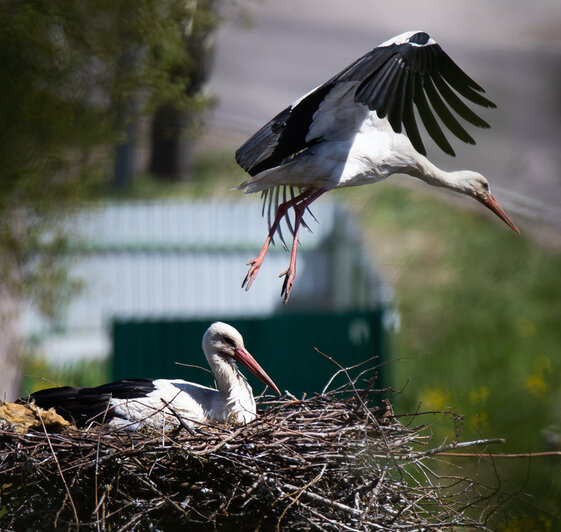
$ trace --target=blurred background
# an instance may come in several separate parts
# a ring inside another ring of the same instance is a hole
[[[114,377],[172,376],[205,382],[204,372],[178,367],[174,362],[200,364],[200,333],[214,318],[235,323],[244,333],[248,348],[282,389],[295,394],[319,392],[336,369],[315,347],[346,366],[369,358],[381,365],[379,386],[399,391],[391,398],[397,413],[430,412],[435,442],[503,436],[508,441],[496,452],[523,453],[561,450],[561,5],[558,0],[530,3],[519,0],[395,2],[385,8],[369,0],[246,1],[236,0],[84,2],[0,1],[0,60],[3,68],[0,158],[0,363],[0,393],[7,399],[55,384],[96,385]],[[471,131],[478,146],[453,145],[458,157],[450,159],[428,144],[429,158],[444,169],[473,169],[488,176],[495,196],[523,233],[516,235],[475,203],[397,176],[375,186],[334,192],[313,210],[320,223],[310,222],[314,233],[303,235],[298,274],[289,305],[281,305],[279,273],[286,268],[289,256],[277,242],[249,293],[240,289],[247,261],[256,255],[267,232],[259,200],[231,189],[245,178],[233,159],[235,149],[275,114],[376,45],[406,30],[427,30],[469,75],[482,85],[499,108],[483,113],[492,129]],[[501,489],[500,506],[491,521],[497,530],[555,530],[560,528],[561,456],[459,460],[458,467]]]

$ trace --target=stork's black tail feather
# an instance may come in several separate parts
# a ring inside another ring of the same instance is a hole
[[[262,212],[262,216],[267,216],[268,229],[270,230],[277,213],[279,205],[288,201],[292,200],[303,192],[303,189],[289,185],[280,185],[262,191],[261,196],[263,200]],[[283,217],[286,224],[291,235],[294,236],[294,225],[290,217],[290,211]],[[288,247],[286,243],[282,231],[280,224],[277,230],[281,242],[286,251]],[[303,217],[301,223],[308,231],[313,232]],[[308,206],[307,211],[314,221],[319,222],[316,218]],[[274,244],[274,237],[271,242]],[[282,196],[280,191],[282,187]]]

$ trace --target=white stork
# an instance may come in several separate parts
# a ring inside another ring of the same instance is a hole
[[[450,110],[474,126],[485,128],[491,127],[465,104],[460,97],[484,107],[497,107],[482,95],[484,90],[460,69],[435,41],[425,32],[411,31],[390,39],[357,60],[327,82],[302,97],[271,120],[236,151],[236,161],[252,176],[237,187],[247,193],[262,192],[269,211],[269,234],[258,256],[247,264],[250,268],[242,284],[247,291],[256,277],[277,229],[284,244],[279,225],[284,216],[293,235],[293,241],[289,268],[280,275],[285,277],[281,293],[287,303],[294,280],[299,229],[301,225],[307,226],[302,216],[313,201],[331,189],[379,182],[396,173],[408,174],[434,186],[444,187],[472,197],[490,209],[515,231],[520,232],[491,194],[488,182],[480,173],[466,171],[444,172],[429,161],[416,122],[414,107],[430,136],[446,154],[455,155],[436,118],[459,139],[470,144],[476,143]],[[287,216],[289,208],[294,208],[294,226]],[[276,209],[275,219],[271,224],[271,209]],[[282,187],[282,202],[278,193]]]
[[[134,430],[146,425],[156,428],[169,428],[177,425],[181,422],[191,429],[201,423],[222,422],[245,424],[256,418],[256,405],[250,385],[237,368],[236,362],[241,363],[268,386],[278,393],[279,389],[245,348],[242,336],[234,327],[221,322],[211,324],[203,338],[203,350],[217,382],[217,390],[179,379],[140,379],[122,380],[92,388],[60,387],[35,392],[29,396],[38,406],[46,409],[53,407],[62,416],[70,421],[75,421],[78,426],[85,426],[92,422],[107,423],[113,427]]]

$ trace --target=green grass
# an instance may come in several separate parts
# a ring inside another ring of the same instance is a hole
[[[26,356],[24,363],[24,376],[22,384],[22,394],[26,395],[42,389],[57,386],[77,386],[86,387],[98,385],[108,381],[110,377],[109,360],[103,360],[81,361],[66,365],[51,365],[43,359],[32,356]]]
[[[517,235],[496,219],[479,210],[463,211],[429,195],[428,190],[383,183],[357,192],[350,190],[344,194],[346,200],[359,216],[372,253],[393,281],[402,324],[394,340],[396,358],[404,358],[394,366],[395,388],[407,387],[396,399],[397,411],[434,410],[452,410],[464,417],[461,433],[463,441],[485,437],[505,437],[506,444],[492,451],[518,453],[545,451],[561,448],[561,438],[555,446],[545,435],[552,428],[561,434],[561,254],[534,243],[529,237]],[[561,457],[526,459],[501,459],[496,463],[503,485],[512,490],[522,489],[536,497],[531,505],[514,505],[527,518],[512,519],[503,525],[503,530],[542,530],[561,525],[558,517],[551,520],[550,512],[558,512],[561,498]],[[435,442],[454,439],[456,426],[452,419],[435,424]],[[489,478],[495,474],[489,465]]]
[[[402,325],[394,338],[394,388],[399,389],[408,384],[395,401],[398,413],[420,410],[453,410],[462,416],[461,440],[485,437],[505,437],[506,444],[492,451],[521,453],[560,449],[561,435],[555,447],[545,436],[552,427],[561,433],[561,254],[537,244],[524,234],[518,235],[469,198],[458,198],[451,204],[431,194],[429,187],[409,187],[390,182],[333,192],[329,196],[346,204],[359,218],[368,247],[395,290]],[[550,513],[558,511],[561,494],[561,457],[526,459],[497,459],[495,463],[503,486],[513,491],[520,489],[533,495],[534,501],[529,505],[521,504],[519,499],[510,507],[514,513],[512,519],[496,525],[503,531],[552,530],[561,525]],[[125,197],[136,199],[158,197],[203,196],[239,199],[242,193],[229,191],[245,177],[229,153],[200,155],[195,163],[193,179],[186,183],[161,185],[147,176],[141,177]],[[456,438],[454,418],[445,418],[434,425],[434,444]],[[61,384],[72,376],[55,375],[52,379]],[[495,481],[492,467],[488,466],[490,481]]]
[[[462,410],[466,418],[463,437],[477,437],[480,431],[511,434],[505,450],[520,450],[519,439],[534,449],[543,446],[540,428],[554,421],[551,399],[561,392],[561,255],[543,248],[523,236],[516,235],[496,219],[459,211],[417,190],[387,185],[374,187],[365,187],[356,210],[362,220],[374,256],[387,268],[397,265],[398,273],[393,280],[402,321],[395,343],[396,355],[411,357],[395,365],[397,387],[409,379],[411,383],[400,398],[401,406],[414,409],[420,401],[428,409],[449,407]],[[377,251],[376,241],[381,241],[382,257]],[[349,204],[354,206],[353,196],[349,195]],[[370,198],[376,207],[370,208]]]

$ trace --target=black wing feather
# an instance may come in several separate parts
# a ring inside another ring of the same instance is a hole
[[[54,407],[57,413],[69,421],[74,422],[79,426],[84,426],[91,421],[106,422],[114,417],[109,404],[110,398],[131,399],[144,397],[155,389],[152,379],[131,379],[117,381],[92,388],[64,387],[46,389],[34,393],[29,396],[29,400],[33,400],[39,407],[47,409]]]
[[[485,91],[459,67],[442,49],[438,44],[428,44],[430,36],[421,32],[413,35],[404,43],[378,47],[359,59],[330,81],[333,86],[336,82],[357,80],[361,82],[355,94],[355,100],[376,111],[380,118],[387,116],[394,132],[400,133],[403,125],[414,147],[422,154],[426,153],[415,119],[413,105],[417,108],[428,133],[442,150],[451,155],[455,153],[434,116],[433,109],[448,129],[462,141],[472,144],[474,140],[451,113],[449,107],[462,118],[478,127],[490,127],[487,123],[476,114],[459,98],[458,94],[478,105],[485,107],[497,106],[479,93]],[[395,76],[398,80],[392,80],[390,76]],[[428,104],[426,96],[429,100],[432,108]]]
[[[425,96],[422,78],[418,77],[416,78],[415,97],[414,102],[425,127],[438,146],[446,153],[452,156],[456,155],[455,153],[438,124],[429,106]]]
[[[465,120],[478,127],[485,128],[489,128],[490,126],[487,122],[473,112],[450,88],[440,75],[433,75],[432,78],[441,96],[455,112]]]
[[[480,92],[484,92],[483,88],[466,74],[458,66],[438,45],[434,45],[442,55],[439,58],[439,71],[444,79],[459,93],[466,98],[475,103],[484,107],[496,108],[495,104],[480,94]]]
[[[422,141],[416,122],[413,104],[414,99],[415,101],[415,80],[413,76],[408,76],[406,94],[405,98],[404,113],[402,119],[408,137],[416,150],[423,155],[426,155],[426,150]]]
[[[306,137],[313,120],[313,116],[331,88],[328,84],[324,84],[306,97],[295,106],[291,106],[285,109],[263,127],[236,151],[236,162],[251,175],[255,175],[264,170],[280,165],[294,155],[315,144],[318,140],[306,141]]]
[[[401,133],[402,129],[402,122],[404,122],[405,104],[407,96],[407,88],[409,80],[409,76],[407,71],[404,71],[400,77],[396,79],[397,83],[395,89],[395,96],[392,105],[388,105],[387,111],[387,117],[393,129],[396,133]]]
[[[380,118],[384,118],[386,116],[388,109],[393,107],[392,104],[395,97],[394,91],[392,90],[399,81],[401,66],[398,62],[388,62],[382,66],[377,73],[361,83],[356,91],[355,96],[355,100],[368,106],[369,108],[376,109]]]
[[[451,132],[461,140],[469,144],[475,144],[474,140],[457,120],[446,106],[438,94],[431,78],[425,78],[424,89],[432,106],[442,121]]]

